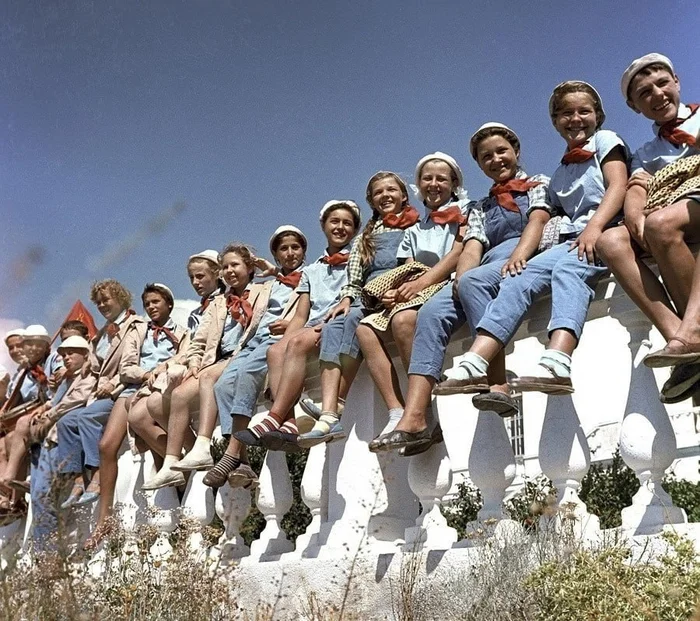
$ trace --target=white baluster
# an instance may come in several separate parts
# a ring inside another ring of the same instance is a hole
[[[630,345],[633,355],[633,367],[628,400],[620,436],[620,454],[625,463],[634,470],[641,484],[632,501],[632,505],[622,510],[622,528],[635,534],[651,534],[659,532],[665,524],[679,524],[688,522],[684,510],[674,505],[671,498],[662,486],[662,478],[675,459],[677,447],[675,434],[666,409],[660,402],[653,372],[640,361],[652,350],[652,343],[648,340],[649,324],[644,318],[634,321],[622,321],[630,334]]]
[[[542,526],[560,528],[564,519],[572,520],[566,524],[571,525],[576,536],[593,537],[599,530],[599,518],[588,512],[586,505],[580,498],[578,494],[580,483],[590,467],[590,451],[573,402],[570,395],[563,396],[549,396],[539,443],[539,459],[541,470],[552,482],[557,491],[557,506],[559,510],[555,518],[542,516],[541,521]]]
[[[321,528],[321,524],[327,513],[327,466],[326,462],[327,444],[321,444],[310,449],[301,483],[301,498],[310,511],[312,519],[305,532],[296,539],[296,551],[299,556],[304,556],[305,549],[315,543]]]
[[[172,547],[169,541],[169,536],[177,526],[180,508],[180,502],[175,487],[165,487],[145,494],[147,505],[147,523],[158,530],[159,535],[149,551],[155,560],[166,560],[172,553]],[[155,474],[155,468],[151,466],[149,478]]]
[[[183,514],[189,518],[193,519],[197,522],[198,526],[189,536],[189,545],[191,550],[196,553],[203,551],[203,536],[202,531],[207,525],[211,523],[215,513],[215,506],[213,489],[203,484],[202,480],[207,473],[203,471],[196,471],[191,473],[185,493],[183,497],[182,504]]]
[[[422,513],[416,520],[415,526],[406,529],[404,550],[409,551],[416,550],[422,547],[428,550],[435,549],[445,550],[451,547],[457,540],[457,531],[448,525],[440,510],[441,499],[450,490],[452,479],[450,462],[444,442],[434,446],[426,452],[409,458],[408,480],[410,487],[421,503]]]
[[[220,563],[227,564],[250,554],[250,548],[246,545],[240,532],[241,527],[251,508],[251,496],[249,490],[242,488],[231,488],[227,483],[218,490],[215,503],[216,512],[223,522],[224,530],[216,547],[218,552]]]
[[[282,519],[291,507],[293,500],[291,481],[286,461],[285,453],[277,451],[268,451],[260,475],[257,502],[258,508],[265,518],[266,524],[258,540],[254,541],[251,546],[251,555],[245,560],[265,560],[274,558],[284,553],[292,551],[294,547],[281,526]]]

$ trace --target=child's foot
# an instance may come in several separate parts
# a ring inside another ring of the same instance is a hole
[[[650,353],[643,359],[643,363],[647,366],[653,368],[665,367],[696,362],[700,360],[700,343],[690,343],[683,339],[676,337],[672,337],[663,349]]]
[[[208,486],[214,488],[220,488],[226,483],[230,473],[238,468],[241,463],[240,458],[225,454],[224,454],[217,464],[210,470],[207,473],[203,479],[203,483]]]
[[[399,450],[399,454],[405,457],[411,457],[425,452],[430,449],[433,445],[438,444],[444,441],[441,425],[437,424],[431,433],[431,438],[426,442],[422,442],[407,446]]]
[[[248,463],[241,463],[238,467],[229,474],[228,479],[229,487],[234,488],[242,487],[252,491],[258,487],[259,483],[258,477]]]
[[[471,352],[467,352],[460,358],[455,360],[455,365],[450,369],[445,372],[446,379],[435,386],[432,394],[440,396],[458,394],[468,394],[478,392],[485,392],[489,390],[489,384],[486,375],[488,367],[488,362],[480,356]]]
[[[404,412],[404,408],[393,408],[388,411],[389,416],[389,420],[379,435],[384,435],[389,433],[393,431],[396,427],[400,421],[402,417]]]
[[[88,487],[78,500],[75,503],[76,506],[89,504],[94,502],[99,499],[100,495],[100,485],[99,480],[95,481],[94,479],[90,483]]]
[[[296,453],[302,450],[298,443],[299,434],[295,434],[279,430],[266,433],[259,439],[262,446],[269,450],[276,451],[282,451],[290,453]]]
[[[74,505],[78,501],[85,491],[82,475],[80,475],[75,481],[75,482],[68,498],[60,505],[61,509],[66,509]]]
[[[514,378],[509,384],[515,391],[524,392],[536,391],[551,395],[559,395],[572,394],[574,390],[571,380],[571,357],[566,353],[555,350],[546,350],[530,374]]]
[[[319,420],[311,431],[299,436],[298,443],[302,448],[309,448],[321,443],[334,441],[345,437],[345,433],[336,414],[332,412],[323,412]]]
[[[692,397],[700,387],[700,363],[692,363],[678,365],[674,368],[669,378],[663,386],[660,392],[660,400],[664,403],[668,404],[681,402]]]
[[[492,392],[475,395],[472,400],[473,405],[480,411],[491,411],[496,413],[503,418],[515,416],[519,413],[518,403],[508,394],[503,392],[491,391]]]
[[[370,451],[374,453],[386,451],[405,449],[411,448],[411,450],[425,447],[426,449],[431,440],[432,433],[428,427],[416,432],[409,432],[401,430],[395,430],[390,433],[380,435],[370,442],[368,447]]]
[[[187,484],[183,473],[174,471],[170,467],[164,465],[159,472],[143,484],[141,490],[150,491],[168,487],[177,487]]]
[[[206,443],[202,442],[198,443],[200,438],[198,438],[192,450],[181,459],[170,466],[173,471],[184,472],[196,470],[207,470],[214,466],[214,462],[210,450],[210,442]]]

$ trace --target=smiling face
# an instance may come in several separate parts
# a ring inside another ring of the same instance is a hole
[[[240,294],[245,290],[251,279],[250,268],[245,262],[242,256],[234,252],[228,252],[222,256],[222,276],[226,284],[237,293]]]
[[[109,322],[114,322],[124,309],[121,306],[119,302],[107,289],[103,289],[96,294],[95,299],[95,303],[101,315]]]
[[[285,274],[293,271],[300,266],[304,259],[304,249],[297,235],[291,233],[280,236],[277,243],[274,255],[277,262],[281,267]]]
[[[649,71],[643,71],[634,76],[630,84],[628,105],[637,112],[661,125],[678,117],[678,110],[680,103],[680,85],[678,77],[674,75],[666,68],[654,68]]]
[[[438,208],[449,202],[456,188],[456,180],[453,179],[454,174],[451,168],[446,162],[439,160],[431,160],[424,164],[421,170],[419,178],[419,189],[424,199],[424,203],[426,207],[433,210]]]
[[[74,348],[71,347],[67,348],[59,348],[59,353],[60,353],[65,367],[69,376],[74,376],[82,367],[88,357],[88,351],[81,348]]]
[[[327,239],[329,248],[333,251],[337,251],[341,249],[349,243],[355,233],[355,221],[352,212],[348,209],[343,207],[331,210],[326,216],[322,227]]]
[[[149,291],[143,297],[143,306],[145,311],[151,320],[158,325],[164,325],[169,318],[172,308],[164,296],[157,292]]]
[[[564,138],[569,148],[580,146],[586,142],[595,132],[597,127],[597,117],[593,98],[586,92],[572,92],[562,96],[558,104],[554,121],[554,125],[558,133]]]
[[[25,357],[23,345],[24,340],[22,336],[11,336],[6,339],[6,345],[10,356],[13,361],[14,362],[19,365],[24,361]]]
[[[396,179],[392,176],[387,176],[374,181],[371,185],[370,191],[371,205],[373,209],[383,216],[391,214],[396,214],[400,213],[408,202],[408,198],[403,191]]]
[[[187,268],[190,281],[192,286],[200,297],[208,297],[218,288],[218,273],[208,261],[204,260],[194,260],[189,263]]]
[[[30,338],[25,338],[23,344],[23,349],[24,355],[30,364],[34,364],[44,359],[48,353],[50,347],[48,342],[42,339]]]
[[[518,170],[518,158],[519,154],[505,137],[500,135],[492,135],[481,140],[477,145],[476,151],[477,157],[477,162],[482,171],[491,179],[498,184],[504,183],[514,178]]]

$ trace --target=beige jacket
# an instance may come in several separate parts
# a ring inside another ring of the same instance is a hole
[[[95,389],[97,381],[96,377],[92,375],[85,377],[78,375],[72,382],[65,394],[58,403],[43,415],[54,424],[47,437],[47,441],[55,443],[57,442],[56,422],[67,413],[73,410],[86,405],[89,398]]]
[[[125,385],[128,384],[142,384],[147,371],[140,367],[140,355],[142,346],[148,330],[148,325],[146,322],[135,324],[134,328],[127,333],[124,339],[119,369],[120,382]],[[174,357],[166,361],[166,367],[172,364],[178,354],[182,352],[187,351],[190,341],[189,331],[181,326],[176,324],[173,331],[178,340],[178,346]]]
[[[100,388],[108,382],[112,382],[115,388],[112,392],[112,398],[116,399],[124,387],[119,381],[119,368],[124,344],[124,340],[128,332],[133,328],[139,325],[146,325],[145,319],[137,315],[128,315],[126,319],[119,325],[119,331],[114,337],[111,342],[110,347],[105,358],[101,364],[95,353],[96,347],[107,326],[103,326],[92,340],[92,349],[90,357],[91,370],[97,379],[97,384],[96,388]]]

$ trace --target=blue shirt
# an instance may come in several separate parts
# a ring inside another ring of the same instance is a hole
[[[201,321],[201,318],[205,311],[203,303],[200,306],[193,310],[188,317],[188,329],[190,332],[190,334],[193,338],[199,326]],[[209,303],[218,295],[222,292],[220,289],[216,289],[207,299]]]
[[[294,289],[276,280],[273,284],[268,303],[267,309],[261,320],[257,330],[258,335],[269,331],[269,326],[276,321],[281,318],[286,305]],[[295,271],[299,271],[302,267],[296,269]]]
[[[549,196],[551,204],[564,212],[560,229],[560,234],[581,233],[600,204],[606,190],[601,166],[604,159],[617,147],[622,147],[625,159],[629,159],[629,151],[624,141],[614,132],[607,130],[597,130],[581,148],[595,153],[594,157],[580,163],[562,164],[554,171],[549,186]]]
[[[106,330],[105,330],[95,347],[95,353],[100,362],[103,362],[109,351],[111,343],[111,340],[108,335]],[[114,322],[117,325],[121,325],[127,317],[127,310],[123,310]]]
[[[300,283],[296,289],[297,293],[309,293],[311,306],[307,325],[316,325],[338,302],[341,289],[347,284],[348,279],[347,275],[346,264],[331,266],[323,261],[324,257],[328,256],[327,250],[323,256],[303,269]],[[349,254],[349,247],[345,246],[339,253]]]

